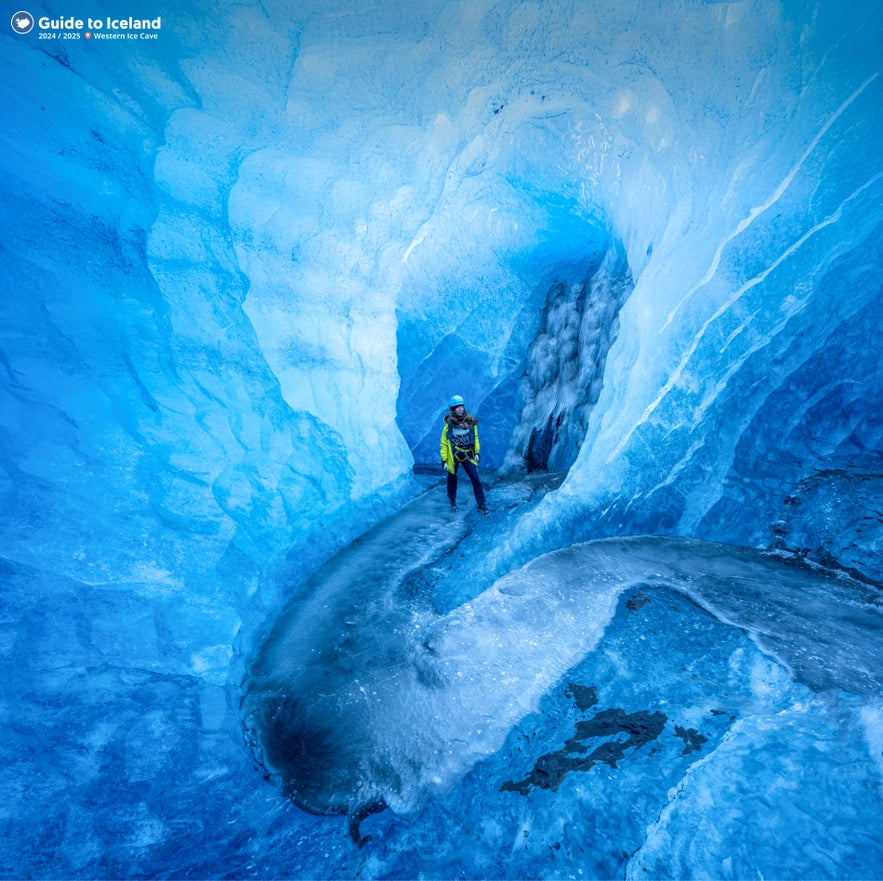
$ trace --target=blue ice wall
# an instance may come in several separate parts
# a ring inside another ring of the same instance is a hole
[[[883,582],[881,521],[878,508],[883,470],[883,420],[881,416],[881,360],[869,340],[883,331],[879,296],[832,330],[822,350],[793,373],[759,410],[736,447],[733,463],[721,490],[720,499],[701,522],[699,532],[711,531],[722,537],[748,537],[753,544],[794,549],[811,559],[829,565],[833,563]],[[834,266],[827,282],[846,300],[852,290],[871,289],[880,283],[872,277],[882,257],[878,250],[854,270]],[[745,509],[757,513],[753,524],[745,525]]]
[[[724,37],[712,44],[727,78],[715,102],[680,76],[685,68],[669,68],[660,47],[645,49],[649,68],[620,94],[622,118],[633,136],[657,130],[647,120],[666,121],[678,150],[661,144],[637,158],[626,149],[618,169],[624,194],[632,183],[646,200],[628,213],[627,228],[634,224],[645,234],[646,250],[624,236],[637,283],[619,316],[621,332],[608,357],[602,394],[592,413],[580,456],[563,489],[521,524],[492,565],[526,557],[549,542],[625,531],[704,535],[766,546],[783,545],[831,563],[864,568],[878,579],[879,518],[870,506],[880,448],[874,423],[882,386],[871,346],[851,336],[880,310],[880,161],[870,146],[878,135],[879,55],[868,40],[878,24],[841,28],[833,3],[805,17],[798,11],[751,8],[716,7]],[[744,38],[767,16],[764,34],[778,33],[784,44]],[[664,113],[653,87],[663,81],[678,112]],[[666,178],[656,198],[648,200],[650,167]],[[854,508],[841,519],[836,499],[852,495]],[[832,469],[840,474],[821,495],[817,490]],[[691,129],[689,140],[675,134],[681,124]],[[808,500],[793,517],[795,498]]]
[[[581,280],[597,249],[620,242],[634,287],[618,314],[619,326],[568,482],[520,522],[484,566],[493,571],[587,535],[654,531],[792,548],[879,579],[880,368],[881,104],[881,3],[612,3],[269,3],[191,3],[165,10],[157,42],[46,41],[0,26],[0,86],[5,114],[0,155],[0,544],[8,765],[2,770],[5,840],[33,842],[2,859],[15,875],[76,877],[175,874],[292,874],[291,864],[257,856],[247,830],[277,846],[284,812],[263,790],[241,738],[236,707],[243,657],[303,574],[410,493],[410,466],[435,444],[437,418],[452,390],[478,403],[490,463],[503,461],[520,416],[519,387],[551,284]],[[85,15],[132,15],[130,6],[96,0]]]

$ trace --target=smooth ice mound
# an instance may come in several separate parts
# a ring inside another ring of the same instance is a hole
[[[853,582],[751,550],[684,539],[640,537],[597,540],[549,553],[498,579],[484,590],[469,580],[469,559],[477,546],[493,540],[495,527],[467,518],[451,521],[440,494],[427,493],[374,529],[323,567],[294,599],[263,646],[248,683],[243,708],[264,765],[286,793],[310,811],[349,813],[354,819],[387,805],[399,814],[414,813],[455,786],[477,765],[489,760],[600,645],[627,593],[668,590],[715,619],[722,631],[748,634],[767,664],[754,687],[760,693],[799,688],[808,695],[825,692],[855,694],[859,702],[879,697],[883,684],[883,608],[878,593]],[[656,707],[640,708],[657,727],[680,699],[661,684]],[[634,710],[607,707],[605,720],[627,734]],[[525,769],[524,781],[510,780],[510,791],[526,793],[536,782]],[[736,737],[751,715],[744,711],[732,716],[731,737]],[[706,702],[714,699],[714,684],[707,683]],[[676,726],[682,733],[695,731],[685,722]],[[616,675],[629,679],[626,663]],[[639,784],[652,792],[652,779]],[[512,775],[511,761],[500,773]]]

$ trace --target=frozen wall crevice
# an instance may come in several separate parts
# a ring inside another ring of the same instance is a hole
[[[526,354],[526,364],[519,388],[520,415],[511,440],[506,462],[508,467],[526,467],[527,471],[540,470],[565,471],[573,464],[582,444],[591,410],[600,395],[607,353],[618,332],[618,312],[634,285],[620,244],[613,242],[583,279],[569,285],[559,281],[550,288],[544,305],[542,323]]]

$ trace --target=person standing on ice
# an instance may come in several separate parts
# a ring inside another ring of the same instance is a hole
[[[452,512],[456,512],[457,473],[458,467],[462,465],[471,481],[479,512],[487,516],[489,512],[486,506],[484,491],[478,475],[477,466],[479,460],[480,444],[476,418],[466,412],[463,396],[454,395],[449,402],[450,413],[445,416],[440,443],[440,453],[443,467],[447,470],[447,492]]]

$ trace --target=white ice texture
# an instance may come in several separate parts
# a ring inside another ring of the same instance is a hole
[[[357,852],[338,819],[303,814],[262,779],[241,733],[240,684],[272,623],[312,571],[419,492],[411,466],[436,463],[440,417],[455,392],[481,417],[483,474],[501,466],[513,482],[490,486],[492,508],[514,492],[522,465],[568,472],[491,524],[481,542],[432,520],[457,546],[460,593],[447,590],[445,616],[546,553],[605,536],[653,534],[779,551],[878,584],[883,582],[883,294],[883,76],[883,5],[878,1],[543,0],[186,2],[164,12],[157,41],[45,40],[0,26],[0,250],[0,607],[6,759],[0,772],[3,872],[12,877],[407,877],[576,875],[880,877],[880,828],[848,847],[813,824],[833,805],[879,817],[881,697],[841,678],[820,682],[767,642],[727,643],[708,676],[735,669],[726,699],[755,709],[708,733],[716,758],[627,771],[632,799],[595,814],[601,766],[568,777],[559,792],[493,792],[497,816],[482,810],[476,779],[519,780],[515,745],[554,737],[532,714],[506,716],[505,691],[483,682],[502,728],[465,743],[418,819],[375,816],[374,843]],[[664,674],[604,645],[618,639],[611,593],[588,627],[517,705],[567,715],[567,665],[614,677],[606,708],[623,708],[638,677]],[[809,817],[790,852],[768,828],[740,846],[740,810],[756,816],[772,805],[784,830]],[[751,791],[737,809],[723,783],[759,769],[772,794]],[[51,15],[135,16],[122,0],[95,0],[86,11],[52,5]],[[804,666],[855,670],[828,639]],[[686,636],[654,642],[676,670],[690,665]],[[716,608],[715,633],[742,633]],[[695,708],[674,677],[657,684]],[[489,624],[518,643],[514,618]],[[405,519],[401,534],[419,538],[420,523]],[[549,623],[520,622],[537,639]]]

